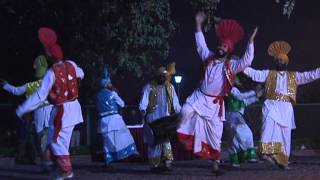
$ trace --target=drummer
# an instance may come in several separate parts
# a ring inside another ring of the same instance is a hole
[[[175,113],[179,113],[181,108],[179,101],[174,88],[170,81],[173,74],[175,74],[175,63],[171,63],[167,66],[167,70],[165,67],[160,67],[155,74],[153,79],[143,88],[143,95],[141,101],[139,105],[140,110],[145,118],[146,122],[144,124],[144,141],[148,146],[148,157],[151,167],[151,172],[159,172],[168,170],[172,170],[172,166],[173,156],[169,139],[165,142],[160,144],[154,144],[153,133],[149,125],[149,124],[154,122],[160,118],[171,115]]]

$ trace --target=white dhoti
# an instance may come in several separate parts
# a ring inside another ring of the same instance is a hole
[[[192,150],[194,154],[203,158],[211,160],[216,160],[220,158],[221,136],[222,138],[223,127],[224,113],[223,113],[220,118],[219,113],[220,108],[223,108],[221,112],[224,112],[224,106],[213,102],[215,98],[206,96],[199,91],[195,91],[187,100],[183,107],[181,112],[182,116],[180,124],[177,131],[179,141],[184,144],[187,150]]]
[[[263,122],[261,132],[261,137],[260,144],[258,149],[260,153],[274,156],[274,158],[279,164],[286,165],[288,164],[288,159],[290,155],[291,147],[291,130],[295,128],[294,118],[293,113],[293,109],[291,103],[271,100],[266,100],[263,107]]]

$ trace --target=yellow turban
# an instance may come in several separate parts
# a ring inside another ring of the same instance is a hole
[[[284,41],[275,41],[269,45],[268,50],[268,54],[278,60],[281,60],[287,64],[288,64],[289,60],[288,53],[290,52],[291,48],[290,44]]]
[[[167,65],[167,70],[170,75],[174,75],[176,72],[175,65],[177,64],[174,62],[170,63]]]

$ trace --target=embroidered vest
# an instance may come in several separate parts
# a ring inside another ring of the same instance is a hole
[[[42,81],[42,79],[32,82],[30,82],[26,84],[27,88],[26,86],[26,91],[25,95],[27,98],[31,96],[33,93],[37,91]]]
[[[296,101],[296,92],[297,88],[296,77],[296,72],[285,72],[287,73],[288,81],[288,95],[286,95],[280,94],[275,91],[277,83],[277,73],[278,71],[273,70],[269,72],[266,82],[265,87],[265,95],[266,99],[268,99],[282,101],[295,103]]]
[[[152,83],[151,82],[150,87],[151,89],[149,95],[149,101],[147,109],[147,113],[151,113],[155,111],[157,107],[158,103],[157,101],[159,100],[157,98],[158,94],[157,85]],[[173,113],[174,110],[173,105],[173,90],[172,85],[173,84],[169,83],[165,85],[165,86],[167,97],[168,110],[170,114]]]
[[[61,104],[67,101],[71,101],[76,99],[78,96],[78,85],[75,68],[74,68],[72,64],[68,62],[64,62],[62,63],[54,64],[52,67],[55,77],[55,81],[53,86],[49,94],[49,99],[50,103],[55,104]]]

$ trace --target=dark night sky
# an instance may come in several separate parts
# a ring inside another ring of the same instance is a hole
[[[275,3],[275,0],[222,0],[218,8],[217,16],[224,18],[231,18],[239,20],[245,29],[246,33],[245,39],[236,46],[236,54],[241,56],[250,34],[255,26],[259,26],[259,31],[256,39],[255,48],[255,58],[252,66],[259,69],[270,68],[272,64],[272,58],[267,55],[267,48],[270,43],[275,40],[284,40],[289,42],[292,46],[292,50],[289,55],[290,60],[289,69],[298,71],[310,70],[320,65],[318,57],[319,48],[317,46],[320,39],[320,25],[319,20],[320,14],[317,5],[316,0],[306,1],[296,0],[296,6],[290,19],[282,15],[282,6]],[[36,41],[36,30],[40,26],[36,24],[28,29],[13,29],[9,26],[2,26],[0,32],[0,57],[1,61],[0,76],[1,77],[17,84],[32,80],[33,75],[32,64],[34,57],[41,52],[41,48]],[[194,12],[188,2],[172,0],[172,17],[179,25],[179,30],[172,39],[169,60],[177,62],[177,72],[185,77],[181,85],[181,91],[182,97],[188,96],[196,86],[200,67],[200,60],[195,49],[194,34]],[[122,80],[115,80],[119,87],[120,93],[129,104],[135,104],[139,98],[143,83],[135,81],[129,81],[129,78]],[[320,96],[317,92],[320,86],[320,81],[313,82],[315,83],[299,87],[298,102],[320,102]],[[21,40],[21,44],[12,44],[6,34],[12,31],[25,34],[26,38]],[[22,99],[15,98],[0,90],[0,103],[17,103]],[[213,30],[205,34],[209,47],[214,47],[216,43],[216,38]],[[9,20],[2,16],[0,19],[3,22]],[[26,41],[30,36],[34,36],[34,40]],[[23,50],[21,54],[16,53],[18,48]],[[126,90],[130,87],[130,91]]]

